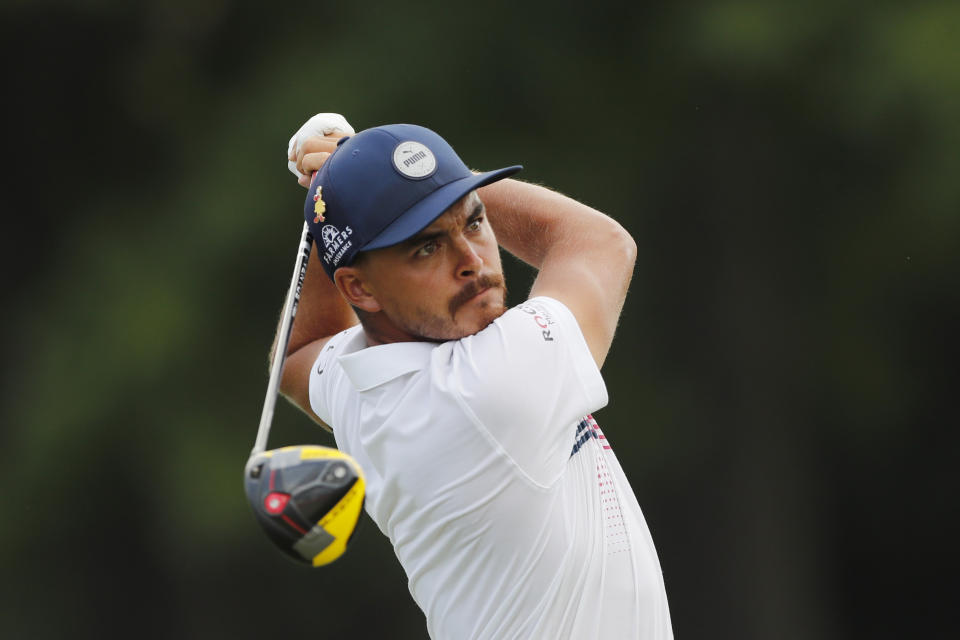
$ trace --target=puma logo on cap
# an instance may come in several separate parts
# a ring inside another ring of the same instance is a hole
[[[437,165],[436,157],[430,149],[422,143],[414,141],[403,141],[395,148],[393,154],[393,163],[395,167],[403,176],[413,179],[420,179],[428,177],[436,171]]]

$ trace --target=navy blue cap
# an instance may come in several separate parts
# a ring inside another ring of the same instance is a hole
[[[360,251],[382,248],[399,243],[418,233],[469,192],[513,174],[523,168],[518,165],[479,174],[472,173],[446,141],[430,129],[410,124],[394,124],[371,128],[339,141],[337,148],[312,179],[304,207],[304,214],[312,232],[323,267],[331,278],[338,267],[350,265]]]

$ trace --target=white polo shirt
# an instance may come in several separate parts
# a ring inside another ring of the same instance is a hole
[[[590,413],[607,404],[606,387],[573,315],[561,302],[540,296],[512,309],[476,335],[440,344],[416,342],[367,347],[362,328],[354,327],[332,338],[317,360],[310,377],[310,402],[315,413],[335,430],[337,446],[357,459],[367,479],[366,511],[391,541],[409,580],[411,594],[424,613],[433,639],[672,639],[668,607],[657,555],[637,500],[611,448]]]

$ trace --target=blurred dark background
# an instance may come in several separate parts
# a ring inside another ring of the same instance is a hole
[[[328,569],[307,571],[275,552],[251,517],[240,476],[254,438],[266,383],[266,357],[292,266],[304,193],[285,168],[286,139],[306,118],[319,111],[341,112],[359,129],[390,122],[422,123],[440,132],[478,170],[523,162],[525,179],[547,184],[613,215],[635,235],[641,254],[615,347],[604,369],[612,402],[597,415],[631,480],[658,547],[677,637],[751,639],[957,637],[957,406],[949,371],[956,369],[960,250],[960,4],[947,2],[763,2],[747,0],[640,3],[493,2],[459,7],[447,2],[271,4],[233,0],[8,2],[0,4],[4,117],[2,341],[0,575],[0,636],[7,638],[227,638],[280,637],[425,638],[425,627],[386,539],[366,516],[349,552]],[[286,404],[277,410],[271,445],[333,441]],[[512,301],[521,300],[532,274],[511,261]]]

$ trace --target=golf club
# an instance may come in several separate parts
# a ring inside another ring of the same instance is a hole
[[[305,221],[293,274],[281,317],[265,398],[256,440],[245,468],[244,481],[247,498],[261,527],[280,550],[293,559],[317,567],[330,563],[342,555],[356,527],[365,499],[365,484],[361,468],[350,456],[334,448],[315,445],[290,446],[272,450],[266,450],[290,334],[299,302],[313,241],[308,225]]]

